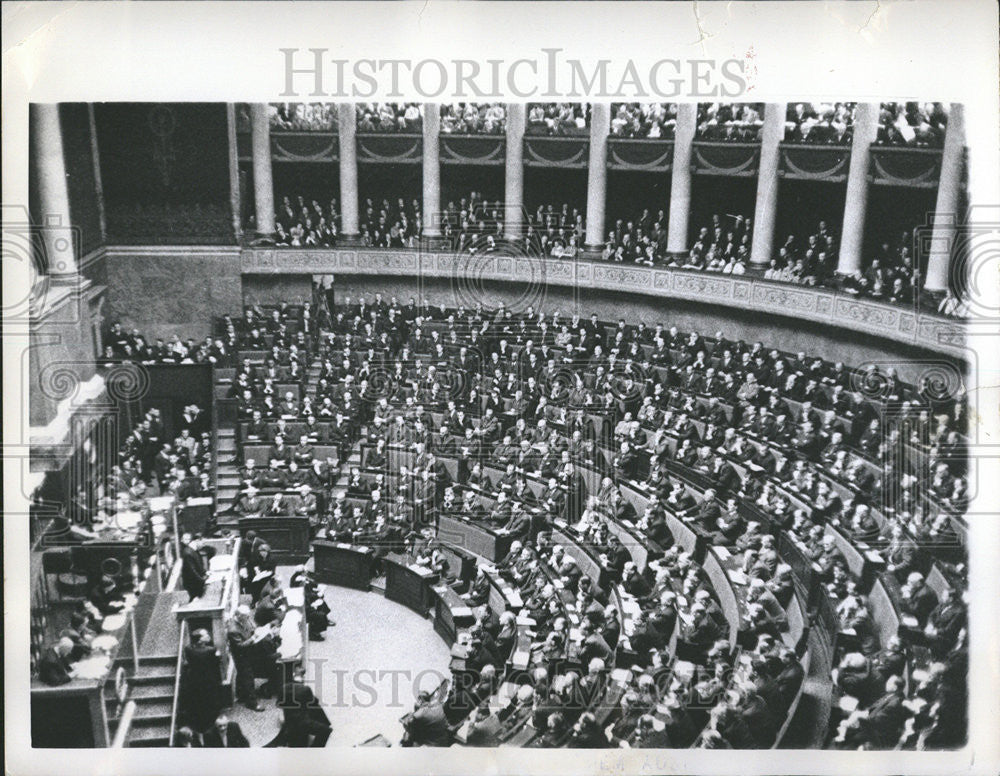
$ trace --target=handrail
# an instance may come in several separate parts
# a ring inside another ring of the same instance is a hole
[[[137,674],[139,670],[139,665],[140,661],[138,641],[135,624],[134,611],[128,615],[130,636],[132,645],[133,671]]]
[[[113,740],[110,748],[127,748],[127,739],[136,710],[137,706],[134,700],[129,700],[125,706]]]
[[[188,619],[182,619],[181,621],[177,660],[176,665],[176,673],[174,687],[174,694],[170,726],[169,739],[169,746],[173,746],[176,729],[180,695],[180,685],[183,668],[184,649],[187,641]]]

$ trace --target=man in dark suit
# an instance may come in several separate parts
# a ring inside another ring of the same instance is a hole
[[[205,565],[204,559],[199,550],[198,544],[190,534],[185,533],[181,539],[181,549],[182,567],[181,571],[182,585],[188,593],[191,600],[195,600],[204,594],[208,574]]]
[[[229,720],[226,714],[220,714],[217,718],[213,727],[206,731],[203,737],[203,746],[207,748],[249,748],[249,743],[238,723]]]
[[[406,732],[403,745],[416,746],[449,746],[452,738],[442,703],[428,693],[420,692],[414,711],[403,719]]]
[[[276,737],[266,747],[313,748],[320,748],[324,747],[332,731],[332,727],[326,714],[309,686],[298,682],[284,684],[278,704],[284,715],[281,729]]]
[[[50,686],[57,686],[69,683],[72,679],[72,669],[69,658],[74,646],[72,641],[69,637],[64,637],[44,650],[39,660],[37,667],[39,679]]]

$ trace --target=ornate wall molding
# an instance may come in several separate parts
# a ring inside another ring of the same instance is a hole
[[[638,293],[647,296],[698,302],[768,315],[803,319],[952,356],[964,356],[964,327],[959,321],[919,312],[913,308],[886,304],[835,291],[773,282],[756,278],[609,263],[584,259],[543,259],[492,254],[464,254],[366,249],[296,249],[246,248],[241,253],[241,271],[246,274],[311,273],[315,274],[370,275],[394,274],[431,279],[451,279],[463,286],[482,280],[602,291]]]

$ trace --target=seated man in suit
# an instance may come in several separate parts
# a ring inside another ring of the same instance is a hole
[[[74,648],[73,641],[67,637],[63,637],[43,651],[37,665],[38,676],[41,681],[50,686],[57,686],[69,683],[73,677],[73,669],[69,659]]]
[[[924,627],[931,612],[936,608],[938,603],[936,594],[925,582],[923,574],[917,571],[913,571],[908,575],[906,583],[900,589],[900,607],[904,613],[913,617],[920,628]]]
[[[268,427],[259,410],[253,410],[253,415],[247,426],[243,441],[252,442],[262,442],[268,439]]]
[[[218,716],[213,727],[209,728],[203,736],[203,746],[207,748],[249,748],[249,743],[238,723],[230,720],[227,715],[223,713]]]
[[[310,443],[308,434],[300,434],[299,443],[292,451],[292,460],[296,462],[300,467],[307,468],[311,465],[314,455],[314,450],[312,444]]]
[[[418,696],[414,711],[403,719],[405,731],[403,742],[403,746],[447,746],[451,745],[452,735],[444,711],[444,705],[428,692],[421,692]]]
[[[258,497],[258,490],[255,486],[249,485],[239,499],[235,508],[236,512],[241,515],[254,517],[262,515],[265,509],[264,501]]]
[[[105,573],[90,592],[89,601],[100,613],[102,617],[119,612],[125,607],[123,594],[114,578]]]

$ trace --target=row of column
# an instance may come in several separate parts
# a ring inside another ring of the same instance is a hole
[[[846,276],[861,269],[869,187],[870,146],[877,136],[880,107],[877,103],[860,103],[856,109],[837,272]],[[761,142],[750,261],[752,267],[765,268],[774,256],[774,236],[779,190],[780,143],[784,136],[785,104],[769,103],[765,108]],[[692,169],[691,159],[697,121],[697,104],[683,103],[678,106],[673,153],[667,251],[674,255],[687,253],[691,207]],[[586,217],[585,251],[599,253],[604,245],[607,192],[607,152],[612,114],[608,103],[593,103],[591,111]],[[526,123],[525,104],[509,104],[507,110],[505,177],[505,238],[515,240],[523,234],[524,220],[523,198],[524,186],[523,141]],[[358,186],[355,105],[343,102],[338,108],[341,226],[341,240],[348,244],[358,239]],[[251,105],[253,163],[257,226],[260,237],[275,233],[268,105]],[[439,105],[427,102],[423,122],[423,235],[432,239],[441,236],[439,121]],[[943,153],[935,213],[956,215],[960,203],[965,135],[962,105],[954,104],[951,108]],[[934,292],[946,291],[949,267],[952,221],[935,225],[924,288]]]

